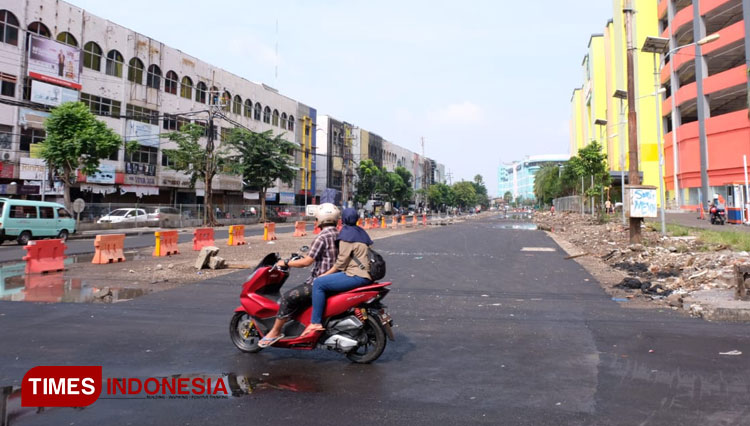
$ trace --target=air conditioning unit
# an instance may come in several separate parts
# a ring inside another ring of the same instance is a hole
[[[3,161],[4,160],[9,160],[10,158],[10,153],[6,152],[2,154]]]

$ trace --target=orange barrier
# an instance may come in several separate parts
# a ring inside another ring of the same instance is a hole
[[[407,225],[406,221],[406,217],[405,215],[401,215],[401,218],[400,225],[405,226]]]
[[[263,240],[266,241],[277,240],[277,238],[275,232],[275,223],[270,222],[264,224],[264,233]]]
[[[412,222],[412,226],[415,227],[417,227],[418,224],[417,220],[417,216],[418,215],[414,214]]]
[[[193,250],[198,251],[207,246],[214,246],[214,232],[213,228],[198,228],[194,230],[193,246]]]
[[[392,222],[391,226],[393,229],[397,229],[398,227],[398,222],[395,215],[392,218]]]
[[[296,237],[303,237],[307,235],[306,230],[306,222],[302,221],[296,221],[295,224],[295,230],[293,236]]]
[[[229,246],[233,246],[246,245],[246,242],[244,238],[244,234],[245,226],[243,225],[234,225],[229,227],[229,236],[227,242]]]
[[[371,226],[371,229],[378,229],[379,227],[379,221],[377,218],[373,218],[369,221],[371,222],[370,228]]]
[[[92,260],[92,264],[106,264],[116,262],[125,262],[125,257],[123,252],[124,244],[125,234],[110,234],[106,235],[97,235],[94,242],[95,250],[95,254]]]
[[[358,226],[361,226],[363,229],[368,230],[370,229],[370,223],[366,218],[361,220],[362,223]]]
[[[318,235],[316,234],[320,234],[321,230],[321,228],[319,227],[317,219],[316,220],[314,226],[313,234]]]
[[[381,229],[385,229],[387,228],[386,221],[385,217],[382,217],[381,228]]]
[[[357,226],[361,227],[362,225],[362,220],[360,217],[357,221],[356,226]]]
[[[423,226],[427,226],[427,219],[426,214],[423,214],[422,219],[422,224]]]
[[[51,239],[49,240],[33,240],[28,242],[24,248],[28,253],[21,259],[26,261],[25,274],[42,273],[53,271],[60,271],[64,270],[65,249],[68,248],[61,239]]]
[[[178,242],[178,231],[173,230],[171,231],[159,231],[154,233],[155,237],[155,249],[152,256],[159,257],[168,256],[180,253],[177,246]]]

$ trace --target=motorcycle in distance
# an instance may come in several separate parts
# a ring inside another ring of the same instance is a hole
[[[282,332],[286,337],[275,343],[272,347],[304,350],[319,348],[336,351],[343,354],[351,361],[357,363],[370,363],[379,358],[386,346],[386,337],[393,341],[392,320],[381,301],[388,293],[391,282],[380,282],[331,295],[327,299],[323,320],[324,330],[299,337],[310,322],[312,306],[298,312],[284,325]],[[276,266],[280,258],[279,253],[270,253],[261,261],[243,285],[240,297],[241,305],[236,308],[229,325],[230,336],[234,345],[243,352],[256,353],[262,350],[258,342],[273,326],[279,306],[277,302],[281,296],[280,289],[289,277],[289,269]],[[289,260],[301,259],[301,255],[294,253]],[[305,246],[301,250],[304,254],[309,248]]]
[[[725,210],[712,205],[710,208],[710,224],[716,224],[725,225]]]

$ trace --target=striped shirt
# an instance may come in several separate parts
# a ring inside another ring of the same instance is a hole
[[[336,244],[336,239],[338,235],[338,231],[335,226],[329,226],[324,228],[321,232],[315,239],[307,255],[314,259],[314,263],[311,275],[305,282],[307,284],[312,284],[313,280],[321,274],[326,272],[333,267],[338,255]]]

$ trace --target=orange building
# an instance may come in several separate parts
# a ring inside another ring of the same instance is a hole
[[[731,200],[742,196],[732,184],[745,184],[744,155],[750,160],[750,124],[748,105],[748,68],[750,27],[745,15],[750,13],[750,4],[741,0],[660,0],[658,6],[660,36],[669,39],[670,54],[665,57],[660,77],[662,86],[666,91],[662,107],[665,129],[664,141],[665,185],[670,203],[678,201],[681,208],[697,207],[701,196],[701,160],[700,127],[705,129],[705,161],[708,180],[708,194],[709,201],[715,194]],[[700,46],[693,42],[718,33],[720,38]],[[700,49],[701,56],[696,59],[696,52]],[[698,96],[702,84],[703,97]]]

